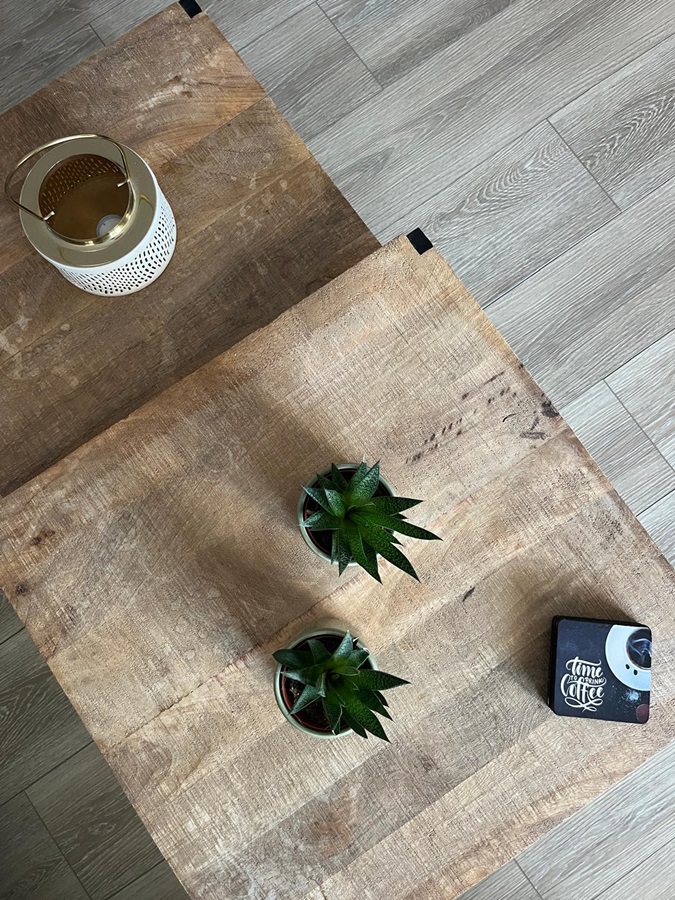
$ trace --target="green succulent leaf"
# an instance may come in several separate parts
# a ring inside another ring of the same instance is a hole
[[[358,695],[359,699],[374,712],[391,720],[391,716],[385,706],[379,698],[376,692],[365,690],[359,690]]]
[[[319,664],[331,659],[332,655],[323,642],[315,639],[311,639],[308,641],[309,651],[314,663]]]
[[[276,661],[282,665],[296,670],[305,668],[307,666],[312,664],[313,658],[310,652],[282,649],[274,652],[273,657]]]
[[[365,462],[361,462],[349,481],[349,490],[350,494],[354,490],[369,471],[368,465]]]
[[[305,486],[304,490],[311,498],[328,512],[332,513],[330,505],[326,497],[323,489],[309,486]]]
[[[365,569],[381,584],[381,578],[378,565],[377,552],[370,544],[361,542],[363,543],[363,550],[370,568]]]
[[[361,667],[368,657],[370,653],[365,649],[353,649],[346,659],[349,664],[357,669]]]
[[[369,669],[361,669],[355,679],[357,687],[361,690],[382,691],[392,689],[399,686],[409,684],[410,682],[382,671]]]
[[[334,486],[341,491],[345,491],[348,487],[348,482],[335,464],[331,464],[331,480]]]
[[[380,701],[384,706],[388,706],[388,702],[384,695],[379,691],[375,691]]]
[[[371,499],[377,488],[380,482],[380,464],[378,460],[370,469],[366,469],[365,474],[359,475],[359,471],[354,475],[350,484],[349,489],[351,503],[356,504],[362,504]]]
[[[316,531],[327,530],[334,530],[338,529],[340,525],[340,521],[338,517],[322,508],[313,513],[305,519],[302,525],[306,528],[311,528]]]
[[[345,713],[351,718],[358,722],[360,726],[382,740],[389,741],[381,724],[375,715],[359,698],[356,692],[340,692],[340,698],[344,705]]]
[[[352,557],[347,540],[342,531],[335,532],[336,538],[336,559],[338,563],[338,567],[339,575],[342,575],[348,565],[352,561]]]
[[[331,729],[332,733],[338,733],[342,714],[342,707],[338,700],[337,700],[328,693],[323,699],[323,708]]]
[[[377,512],[388,514],[399,513],[423,502],[415,499],[408,498],[385,496],[372,497],[371,503]]]
[[[311,703],[316,701],[322,696],[315,686],[307,684],[291,710],[291,714],[295,714],[303,709]]]
[[[354,716],[353,716],[344,708],[342,708],[342,717],[348,726],[357,734],[364,738],[368,737],[367,731]]]
[[[335,490],[335,485],[330,480],[321,474],[317,474],[316,477],[317,482],[322,489]]]
[[[414,568],[404,555],[387,538],[381,529],[368,527],[361,529],[364,540],[372,546],[381,556],[406,573],[417,580],[419,580]]]
[[[341,494],[337,491],[331,488],[332,489],[325,489],[324,492],[326,498],[334,515],[340,518],[344,516],[347,510],[345,503]]]
[[[376,556],[371,552],[366,553],[364,547],[360,531],[353,522],[345,521],[343,528],[344,533],[348,543],[351,555],[358,564],[376,580],[381,583],[378,569]]]
[[[353,650],[354,648],[354,641],[350,632],[347,631],[338,646],[333,652],[332,656],[334,660],[346,659]]]
[[[358,525],[373,526],[377,526],[388,530],[391,532],[396,532],[420,539],[425,540],[439,540],[440,538],[429,531],[414,525],[406,521],[401,517],[394,515],[389,515],[375,512],[366,514],[362,512],[357,512],[353,518]]]

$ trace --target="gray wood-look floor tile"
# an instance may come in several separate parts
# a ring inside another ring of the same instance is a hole
[[[640,521],[671,565],[675,566],[675,491],[663,498],[639,516]]]
[[[544,900],[591,900],[675,837],[675,806],[672,801],[675,784],[675,742],[601,796],[597,801],[581,811],[518,856],[518,863]]]
[[[537,0],[520,0],[486,23],[478,35],[470,32],[309,142],[311,148],[348,199],[376,232],[390,224],[404,209],[411,209],[486,159],[609,74],[675,31],[675,22],[669,0],[596,0],[592,3],[563,0],[551,5]]]
[[[19,618],[14,611],[11,605],[4,594],[0,590],[0,644],[21,630],[23,626]]]
[[[675,178],[623,213],[488,307],[488,314],[546,392],[558,407],[577,399],[582,393],[675,327],[675,259],[671,253],[675,237]]]
[[[0,67],[0,80],[2,84],[0,91],[0,114],[30,95],[85,58],[96,52],[104,45],[89,24],[74,32],[63,35],[55,34],[53,38],[45,36],[41,39],[39,48],[26,55],[20,54]]]
[[[450,263],[478,301],[484,305],[516,285],[619,213],[618,209],[578,160],[548,122],[543,122],[411,212],[407,212],[377,236],[384,241],[420,226]]]
[[[92,742],[27,789],[26,793],[92,900],[104,900],[161,861],[162,856],[128,801],[115,777],[96,746]]]
[[[68,700],[24,629],[0,644],[0,803],[12,797],[92,740]]]
[[[603,81],[553,116],[551,120],[587,168],[623,209],[675,175],[675,76],[672,63],[675,53],[675,38],[671,37]]]
[[[381,87],[349,45],[315,2],[298,13],[242,50],[242,57],[296,130],[300,132],[306,140],[350,112],[367,99],[380,92]]]
[[[169,5],[175,0],[118,0],[112,8],[106,12],[93,18],[91,26],[104,44],[108,45]]]
[[[110,900],[187,900],[187,895],[168,864],[164,860],[116,894]]]
[[[10,72],[16,70],[22,59],[30,59],[36,66],[50,47],[88,25],[96,16],[114,8],[119,0],[39,0],[25,0],[21,3],[2,3],[2,29],[0,33],[0,66]]]
[[[661,848],[613,885],[599,895],[595,900],[672,900],[675,895],[675,840]]]
[[[540,900],[539,895],[515,862],[510,862],[474,887],[462,894],[460,900]]]
[[[608,379],[609,385],[670,463],[675,467],[675,328],[612,374]],[[675,306],[671,295],[671,307]],[[675,315],[672,322],[675,326]]]
[[[373,73],[381,84],[388,85],[417,67],[442,49],[452,44],[466,34],[473,32],[516,0],[456,0],[452,3],[442,0],[427,0],[423,4],[405,3],[400,0],[318,0],[320,5]],[[476,34],[473,39],[480,40],[480,35]]]
[[[75,900],[88,900],[87,895],[25,794],[21,793],[0,807],[0,900]]]
[[[675,489],[675,471],[659,452],[606,383],[602,381],[592,387],[575,401],[561,408],[561,413],[619,493],[637,515]]]
[[[237,51],[282,23],[291,16],[311,4],[313,0],[202,0],[200,5],[221,30]]]

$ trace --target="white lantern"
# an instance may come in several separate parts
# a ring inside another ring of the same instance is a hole
[[[137,153],[113,140],[100,135],[86,134],[53,140],[33,150],[17,162],[5,180],[5,193],[20,209],[20,222],[30,243],[72,283],[87,292],[99,295],[124,295],[134,293],[154,281],[167,266],[175,249],[176,229],[173,213],[151,169]],[[12,181],[22,165],[39,156],[23,182],[18,201],[11,194]]]

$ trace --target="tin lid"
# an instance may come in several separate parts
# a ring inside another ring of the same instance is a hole
[[[53,262],[71,267],[100,267],[124,258],[142,242],[151,227],[157,205],[157,185],[151,170],[142,158],[132,150],[100,135],[79,135],[45,146],[46,150],[28,172],[20,192],[20,220],[26,236],[38,252]]]

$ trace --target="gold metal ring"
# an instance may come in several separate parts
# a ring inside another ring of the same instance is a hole
[[[11,195],[11,186],[14,178],[19,169],[27,162],[44,151],[58,145],[74,140],[85,138],[96,138],[108,141],[114,145],[120,153],[125,179],[116,186],[121,187],[130,183],[129,167],[124,147],[112,138],[100,134],[93,133],[89,134],[80,134],[52,140],[34,149],[19,160],[7,175],[4,185],[5,196],[18,207],[38,220],[46,223],[55,214],[54,210],[44,216],[25,206]]]

